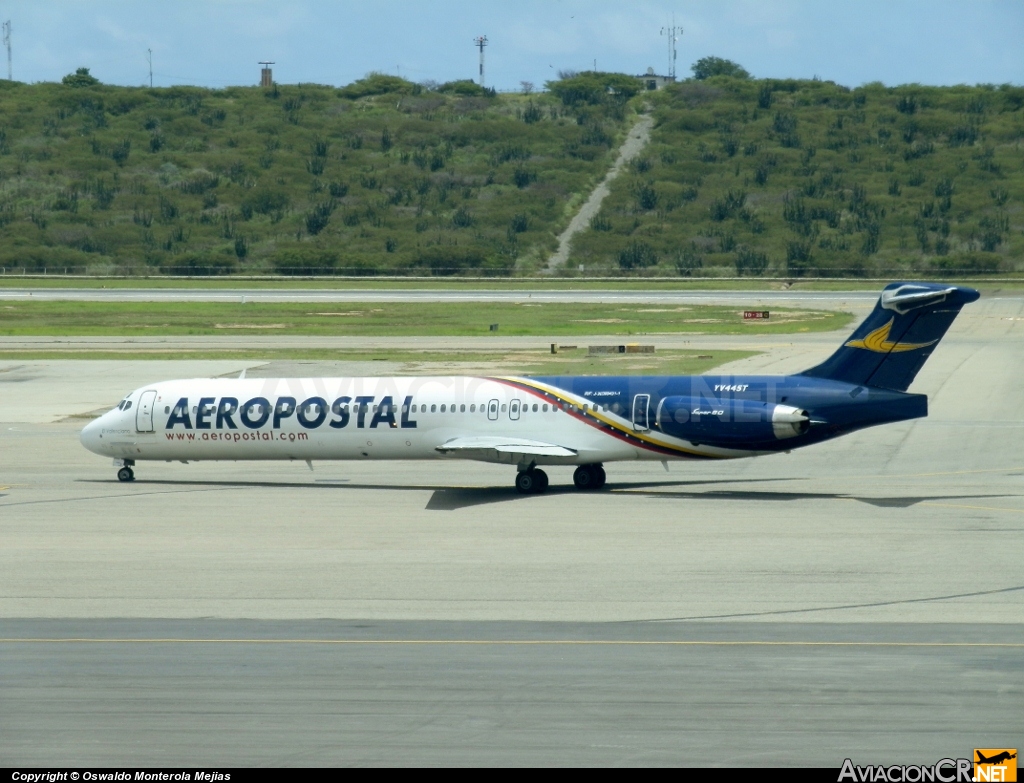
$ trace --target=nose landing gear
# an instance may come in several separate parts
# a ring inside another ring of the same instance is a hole
[[[118,481],[127,482],[135,480],[133,468],[134,462],[133,460],[124,460],[117,474]],[[118,464],[116,461],[114,465]]]

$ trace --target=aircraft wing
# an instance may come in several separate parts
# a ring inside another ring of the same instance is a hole
[[[525,439],[494,436],[468,436],[454,438],[437,447],[436,451],[446,455],[459,456],[471,459],[484,459],[498,455],[519,455],[539,457],[576,457],[577,451],[559,445]]]

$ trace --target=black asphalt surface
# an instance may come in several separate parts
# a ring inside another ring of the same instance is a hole
[[[2,620],[0,632],[0,766],[230,765],[235,766],[376,765],[577,765],[840,766],[846,756],[858,763],[932,763],[943,757],[969,756],[974,747],[1019,747],[1024,727],[1024,625],[728,623],[581,623],[177,620]]]

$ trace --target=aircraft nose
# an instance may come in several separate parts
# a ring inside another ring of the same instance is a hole
[[[95,419],[84,427],[80,434],[80,441],[84,447],[90,451],[98,454],[102,454],[101,449],[102,439],[100,438],[101,428],[100,419]]]

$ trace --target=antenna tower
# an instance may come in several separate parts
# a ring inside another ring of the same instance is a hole
[[[147,53],[149,68],[149,85],[151,89],[153,86],[152,57],[152,52],[151,48],[147,49]]]
[[[7,56],[7,77],[9,81],[13,81],[12,68],[11,32],[11,21],[9,20],[2,24],[3,38],[3,43],[6,48]]]
[[[668,76],[673,82],[676,78],[676,62],[677,54],[676,45],[679,35],[683,32],[683,28],[675,25],[675,19],[673,14],[671,27],[662,27],[661,34],[667,37],[668,49],[669,67]]]
[[[479,72],[480,84],[481,88],[485,85],[484,74],[484,49],[488,44],[488,40],[485,34],[484,36],[479,36],[474,39],[474,44],[479,48],[480,54]]]

